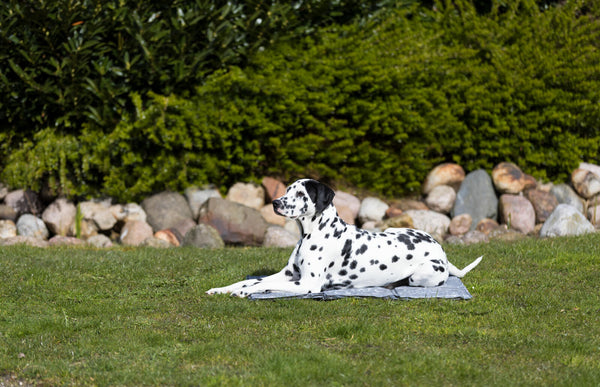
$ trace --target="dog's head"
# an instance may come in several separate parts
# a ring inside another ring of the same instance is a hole
[[[312,179],[302,179],[295,182],[287,188],[285,195],[273,201],[273,207],[276,214],[295,219],[302,216],[311,216],[323,212],[332,202],[334,195],[334,191],[329,187],[324,184]]]

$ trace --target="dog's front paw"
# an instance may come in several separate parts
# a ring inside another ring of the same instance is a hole
[[[241,298],[245,298],[250,294],[247,292],[245,292],[241,290],[230,293],[232,294],[230,295],[232,296]]]
[[[227,291],[223,289],[225,288],[213,288],[206,291],[205,294],[210,295],[221,294],[225,294],[230,293]]]

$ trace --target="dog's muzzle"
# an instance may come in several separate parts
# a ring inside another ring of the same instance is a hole
[[[272,203],[274,211],[276,214],[284,216],[280,211],[280,209],[282,209],[284,205],[283,204],[280,199],[276,199],[272,201]]]

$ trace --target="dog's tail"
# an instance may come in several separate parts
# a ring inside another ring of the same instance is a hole
[[[461,278],[474,268],[479,264],[483,257],[484,256],[481,256],[475,260],[470,264],[463,269],[461,270],[455,267],[452,263],[448,262],[449,274],[457,277]]]

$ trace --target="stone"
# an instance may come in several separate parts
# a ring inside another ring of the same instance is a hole
[[[593,164],[582,162],[581,162],[578,168],[581,169],[587,170],[591,172],[597,176],[600,177],[600,166]]]
[[[297,222],[294,220],[286,218],[286,221],[284,226],[282,227],[296,237],[296,240],[299,240],[301,236],[301,233]]]
[[[7,220],[0,220],[0,238],[8,238],[17,236],[17,228],[15,223],[11,220],[5,219]]]
[[[163,191],[163,192],[153,195],[143,200],[141,205],[145,212],[147,217],[147,222],[155,232],[161,230],[168,229],[175,226],[182,221],[187,219],[194,220],[193,215],[187,200],[184,196],[178,193],[169,191]]]
[[[452,163],[445,163],[437,166],[430,171],[425,180],[422,187],[423,194],[429,194],[436,186],[445,185],[450,186],[457,191],[465,177],[465,173],[463,168],[460,165]]]
[[[526,187],[531,188],[535,187],[536,183],[535,179],[523,173],[517,165],[509,162],[501,162],[492,170],[492,180],[497,191],[502,194],[506,193],[509,194],[517,194],[523,191]]]
[[[158,231],[153,235],[153,239],[160,240],[165,242],[172,246],[176,246],[174,247],[180,246],[183,236],[179,235],[176,235],[176,232],[171,229],[165,229],[167,230],[162,230]],[[177,234],[179,234],[178,231]]]
[[[93,221],[97,227],[98,230],[106,231],[112,229],[118,221],[110,210],[110,205],[108,202],[88,201],[79,203],[79,206],[82,218],[85,220]]]
[[[403,210],[400,209],[392,206],[390,204],[390,206],[387,211],[386,209],[385,218],[393,218],[399,216],[403,214]]]
[[[87,238],[86,243],[97,248],[108,248],[113,246],[113,242],[110,239],[110,238],[105,235],[101,234],[96,234]]]
[[[41,213],[42,209],[42,205],[38,195],[34,192],[29,190],[21,190],[10,191],[4,198],[5,204],[14,209],[18,216],[24,214],[30,214],[37,215]]]
[[[543,225],[539,235],[542,237],[550,237],[572,235],[580,235],[594,231],[594,226],[586,219],[584,215],[572,206],[565,204],[559,204],[552,213]]]
[[[119,204],[115,205],[111,205],[109,208],[110,212],[117,221],[125,223],[129,221],[136,220],[147,222],[147,216],[143,208],[139,204],[135,203],[128,203],[124,205]]]
[[[468,233],[471,228],[472,222],[473,224],[472,218],[469,214],[465,213],[452,218],[451,223],[450,221],[449,231],[451,235],[462,235]]]
[[[488,234],[500,226],[498,222],[495,220],[487,218],[484,218],[479,221],[475,229],[487,235]]]
[[[600,205],[597,205],[593,206],[589,206],[587,212],[588,218],[593,225],[597,228],[600,228]]]
[[[273,208],[273,204],[267,204],[260,209],[260,212],[264,219],[270,224],[271,224],[277,225],[281,227],[285,226],[286,218],[280,215],[276,214]]]
[[[517,241],[526,238],[526,235],[518,231],[513,229],[509,229],[503,225],[494,230],[488,234],[488,239],[498,240],[502,241],[507,242]]]
[[[193,219],[197,219],[200,207],[210,198],[215,197],[220,198],[222,197],[218,189],[211,185],[209,185],[203,188],[193,187],[187,188],[184,193],[187,200],[190,208],[192,212]]]
[[[550,191],[556,198],[559,204],[567,204],[572,206],[582,213],[584,212],[584,202],[581,198],[569,185],[565,184],[559,184],[553,186]]]
[[[61,235],[56,235],[54,236],[48,240],[49,245],[52,246],[69,246],[84,245],[85,243],[83,240],[73,237]]]
[[[490,176],[485,170],[480,169],[468,173],[462,183],[457,195],[454,206],[451,212],[451,218],[464,213],[468,213],[472,217],[473,221],[471,228],[473,230],[480,220],[486,218],[497,219],[498,200]]]
[[[262,185],[265,191],[266,199],[270,202],[284,195],[286,191],[286,186],[280,181],[274,178],[270,177],[263,177],[262,181]]]
[[[235,202],[218,198],[211,198],[200,208],[199,217],[199,223],[204,223],[212,226],[217,229],[224,242],[230,244],[238,244],[259,246],[263,244],[265,232],[268,224],[257,210]]]
[[[379,221],[383,219],[385,215],[386,211],[389,207],[387,204],[380,199],[375,197],[366,197],[361,203],[358,215],[359,222],[362,224],[368,221]]]
[[[206,224],[198,224],[189,230],[182,240],[182,246],[192,246],[200,248],[223,248],[225,245],[223,240],[220,235],[218,230],[211,226]]]
[[[361,206],[361,202],[359,198],[349,193],[343,191],[335,191],[335,195],[333,199],[333,203],[337,211],[339,216],[348,224],[354,224],[358,216]]]
[[[50,231],[54,234],[62,236],[66,236],[75,220],[76,212],[76,206],[71,202],[64,198],[58,198],[45,209],[42,214],[42,219]]]
[[[11,207],[7,205],[3,204],[0,204],[0,220],[10,220],[14,222],[16,221],[18,217],[18,213]]]
[[[295,246],[298,242],[298,238],[293,234],[281,227],[275,226],[271,226],[267,228],[263,244],[264,247],[291,247]]]
[[[229,190],[226,196],[226,200],[241,204],[254,209],[259,210],[265,205],[265,192],[262,187],[251,183],[235,183]]]
[[[429,210],[429,208],[426,204],[421,201],[414,199],[407,198],[403,199],[399,199],[393,200],[390,204],[390,208],[386,212],[386,216],[389,211],[400,211],[401,214],[403,211],[414,210]],[[391,218],[393,216],[387,215]]]
[[[414,228],[424,231],[430,234],[438,240],[443,240],[448,231],[451,221],[448,216],[429,210],[409,210],[405,213],[413,219]]]
[[[465,244],[470,245],[470,244],[483,243],[488,242],[488,236],[484,233],[478,230],[470,230],[463,236],[463,240]]]
[[[49,246],[48,241],[44,240],[34,237],[29,236],[17,235],[18,236],[8,238],[0,239],[0,246],[8,246],[24,244],[29,246],[36,247],[44,248]]]
[[[510,229],[513,229],[525,234],[533,232],[535,225],[536,216],[534,208],[530,201],[524,197],[519,195],[503,194],[500,198],[499,203],[500,221],[508,225]]]
[[[141,245],[144,240],[153,236],[153,232],[152,227],[148,223],[137,220],[127,222],[123,227],[119,239],[122,244],[128,246],[137,246]]]
[[[536,223],[544,223],[559,203],[555,196],[550,192],[539,190],[541,189],[531,189],[526,191],[526,195],[527,199],[531,202],[534,208],[536,216]]]
[[[31,214],[24,214],[20,216],[16,224],[18,235],[37,238],[43,240],[47,240],[49,236],[49,232],[43,220]]]
[[[98,234],[98,228],[96,224],[93,220],[81,219],[78,224],[77,219],[71,224],[68,235],[74,236],[86,240],[89,238]],[[77,223],[79,226],[79,234],[78,236],[77,229]]]
[[[148,237],[139,245],[144,247],[159,248],[168,248],[173,247],[173,245],[166,241],[155,237]]]
[[[456,197],[456,192],[451,186],[445,185],[438,185],[431,190],[428,195],[425,201],[426,205],[432,210],[438,212],[446,214],[450,213],[454,204]]]
[[[380,227],[378,227],[379,223],[375,225],[377,228],[385,229],[390,228],[415,228],[413,220],[409,214],[404,213],[400,215],[392,218],[386,219],[382,222]],[[366,225],[364,223],[363,228],[366,228]]]
[[[571,179],[572,183],[575,189],[579,195],[586,199],[588,199],[600,193],[600,177],[588,170],[582,169],[576,169],[572,172]]]

